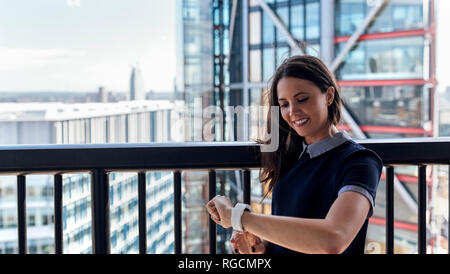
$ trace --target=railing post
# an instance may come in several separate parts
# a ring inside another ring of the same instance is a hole
[[[91,182],[92,224],[92,245],[93,253],[98,254],[110,254],[110,212],[109,189],[109,182],[108,175],[105,170],[101,169],[92,170],[91,178],[92,178]]]
[[[247,204],[250,204],[251,202],[251,185],[250,174],[250,170],[244,170],[243,173],[243,202]]]
[[[26,179],[25,175],[17,175],[17,194],[18,216],[18,254],[27,254],[27,236],[26,213]]]
[[[209,219],[209,250],[210,254],[216,254],[216,246],[217,248],[216,241],[217,229],[216,224],[210,217]],[[213,199],[216,195],[216,173],[214,170],[210,170],[209,173],[209,200]]]
[[[391,166],[387,167],[386,168],[386,222],[386,254],[394,254],[394,168]]]
[[[139,223],[139,253],[142,254],[146,254],[147,246],[147,239],[146,216],[146,212],[147,214],[146,205],[146,173],[144,172],[139,172],[138,175],[138,195],[139,211],[139,215],[138,219]]]
[[[418,189],[418,248],[418,254],[426,254],[427,250],[426,226],[427,196],[426,172],[426,165],[422,165],[418,167],[419,180]]]
[[[182,211],[181,204],[181,172],[179,171],[175,171],[174,174],[174,248],[175,254],[181,254],[182,250],[182,214],[181,209]]]
[[[55,233],[55,254],[63,254],[63,223],[62,219],[63,207],[63,189],[62,184],[63,180],[61,174],[54,174],[54,201]]]

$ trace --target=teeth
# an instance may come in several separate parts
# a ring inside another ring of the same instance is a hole
[[[306,119],[298,120],[299,121],[294,121],[294,124],[300,125],[304,123],[309,119],[307,117]]]

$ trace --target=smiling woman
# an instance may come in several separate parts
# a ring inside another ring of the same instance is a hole
[[[270,105],[280,112],[278,124],[279,137],[280,143],[277,151],[262,153],[262,172],[261,181],[272,194],[272,216],[253,213],[248,205],[238,203],[235,207],[227,197],[217,196],[206,205],[213,221],[226,228],[232,226],[235,231],[230,242],[235,253],[336,253],[363,254],[369,218],[373,212],[375,196],[383,165],[377,154],[353,141],[346,132],[339,132],[336,127],[341,118],[341,97],[334,77],[319,59],[309,56],[295,56],[285,60],[275,72],[268,95]],[[269,110],[267,122],[268,131],[271,124]]]

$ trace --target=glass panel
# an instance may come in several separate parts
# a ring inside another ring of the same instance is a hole
[[[288,28],[289,22],[289,11],[288,7],[277,8],[277,13],[279,17],[286,27],[287,28]],[[277,32],[276,37],[277,35],[277,42],[285,42],[286,40],[286,39],[282,32],[277,29],[276,32]]]
[[[261,80],[261,50],[251,50],[250,53],[249,57],[250,59],[250,68],[249,66],[250,72],[250,81],[253,82],[260,82]]]
[[[424,111],[423,105],[428,103],[423,98],[427,96],[429,92],[425,92],[423,86],[375,86],[373,87],[342,87],[342,94],[347,105],[356,116],[362,125],[398,126],[407,127],[423,127],[424,123],[429,119],[428,111]],[[417,134],[414,134],[410,137],[417,137]],[[397,135],[400,136],[405,137],[405,135]]]
[[[387,79],[410,79],[423,78],[424,46],[424,37],[408,37],[406,38],[361,41],[357,45],[355,49],[351,51],[338,71],[337,76],[342,80],[364,80]],[[338,44],[338,53],[345,43]]]
[[[374,24],[369,27],[367,32],[370,33],[387,32],[407,30],[414,29],[419,29],[424,27],[423,16],[423,0],[393,0],[386,6],[377,18],[374,23]]]
[[[271,18],[266,14],[268,13],[263,13],[263,43],[268,44],[270,44],[274,43],[275,37],[275,30],[274,23],[273,25]]]
[[[291,32],[294,37],[299,40],[304,40],[305,36],[304,23],[304,6],[302,5],[291,6]]]
[[[366,33],[370,33],[389,32],[416,29],[421,29],[425,27],[423,12],[423,0],[391,0],[385,8],[379,14],[373,24],[370,25],[366,31]],[[336,25],[336,36],[350,36],[363,21],[365,17],[373,7],[370,1],[362,0],[341,0],[336,2]]]
[[[307,54],[311,55],[312,56],[318,57],[319,59],[320,55],[320,45],[318,44],[314,45],[307,45],[306,50]]]
[[[320,10],[319,3],[317,2],[313,2],[311,3],[307,3],[306,8],[306,39],[310,40],[311,39],[318,39],[320,35]]]
[[[346,36],[346,35],[350,36],[364,20],[365,14],[365,1],[342,0],[336,3],[336,9],[338,12],[336,18],[336,35],[339,36]]]
[[[251,12],[249,16],[249,44],[252,45],[257,44],[261,44],[261,12]]]
[[[274,55],[275,53],[273,48],[267,48],[263,50],[263,81],[267,81],[271,78],[275,71],[275,57]]]
[[[277,62],[276,67],[277,67],[282,64],[282,63],[285,59],[289,58],[290,54],[289,49],[288,47],[278,47],[277,50]]]

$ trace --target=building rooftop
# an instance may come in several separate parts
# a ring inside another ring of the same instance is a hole
[[[152,110],[172,109],[176,106],[182,106],[183,102],[179,101],[172,102],[168,100],[140,100],[138,101],[128,101],[101,103],[0,103],[0,122],[21,121],[55,121],[73,119],[80,119],[84,118],[117,115],[132,113],[154,111]]]

